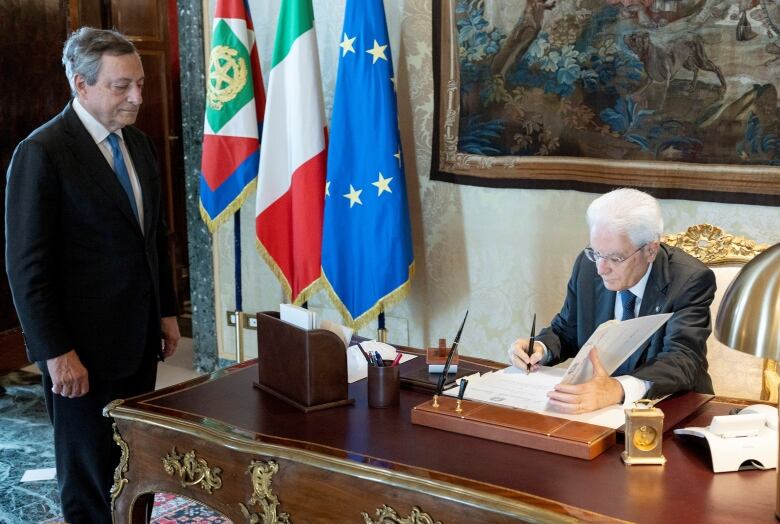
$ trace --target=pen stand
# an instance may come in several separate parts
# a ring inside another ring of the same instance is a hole
[[[388,360],[384,360],[384,366],[368,366],[367,371],[368,405],[373,408],[385,408],[399,405],[400,399],[400,366],[392,366],[392,361]]]
[[[258,382],[254,385],[304,412],[325,409],[354,403],[354,399],[348,399],[347,362],[346,349],[341,339],[334,333],[322,329],[306,330],[280,320],[278,312],[259,312],[257,316],[258,350]]]

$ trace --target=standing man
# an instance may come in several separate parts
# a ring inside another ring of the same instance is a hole
[[[623,188],[608,193],[594,200],[586,211],[591,243],[577,258],[568,286],[565,303],[548,328],[541,331],[535,342],[531,357],[527,355],[528,339],[517,340],[510,349],[511,362],[524,370],[529,363],[534,370],[541,364],[553,364],[574,356],[600,324],[614,318],[623,320],[651,314],[672,313],[672,318],[609,377],[598,358],[597,351],[590,352],[594,373],[590,381],[577,385],[558,385],[548,394],[552,408],[569,413],[582,413],[619,403],[629,404],[643,397],[656,398],[680,391],[713,392],[712,383],[707,371],[706,343],[711,331],[710,307],[716,290],[714,273],[699,261],[679,249],[661,244],[663,220],[658,202],[651,196],[638,190]]]
[[[71,524],[111,523],[110,489],[120,453],[112,438],[111,420],[102,417],[102,408],[111,401],[154,390],[157,360],[173,354],[180,339],[161,202],[161,184],[151,140],[133,126],[142,100],[144,70],[134,44],[115,31],[81,28],[65,42],[62,61],[74,97],[63,111],[18,144],[9,168],[6,205],[6,264],[13,297],[25,337],[28,357],[42,369],[47,409],[54,427],[57,476],[64,519]]]

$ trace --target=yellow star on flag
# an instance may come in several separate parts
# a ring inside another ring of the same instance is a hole
[[[326,181],[325,195],[328,196],[330,196],[329,189],[331,183],[330,181]]]
[[[374,40],[374,46],[372,49],[366,50],[367,53],[372,55],[373,59],[372,64],[377,62],[376,61],[381,58],[387,61],[385,54],[385,49],[389,46],[385,45],[380,46],[376,40]]]
[[[389,184],[393,179],[393,177],[388,178],[384,178],[381,172],[379,172],[379,177],[377,181],[371,184],[378,188],[377,196],[380,196],[383,192],[387,191],[388,193],[392,193],[392,190],[390,189]]]
[[[342,42],[338,45],[342,48],[342,57],[346,55],[348,51],[349,52],[355,53],[353,46],[354,40],[355,42],[356,37],[349,38],[345,31]]]
[[[350,192],[342,196],[350,200],[350,208],[352,208],[356,202],[357,203],[362,205],[362,201],[360,199],[360,195],[362,192],[362,190],[355,190],[350,183]]]

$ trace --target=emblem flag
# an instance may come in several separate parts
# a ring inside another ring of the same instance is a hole
[[[247,5],[241,0],[217,0],[214,18],[212,45],[208,67],[207,94],[203,141],[202,167],[200,181],[200,214],[211,232],[238,210],[256,185],[259,160],[260,137],[265,103],[265,96],[251,16]]]

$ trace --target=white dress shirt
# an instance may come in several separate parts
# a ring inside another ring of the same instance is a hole
[[[74,110],[88,132],[95,142],[113,171],[114,162],[112,152],[107,140],[110,132],[81,105],[78,98],[73,98],[73,106]],[[133,193],[138,213],[139,224],[143,224],[144,216],[141,187],[130,155],[128,151],[121,130],[114,131],[120,139],[119,144],[128,172]]]

